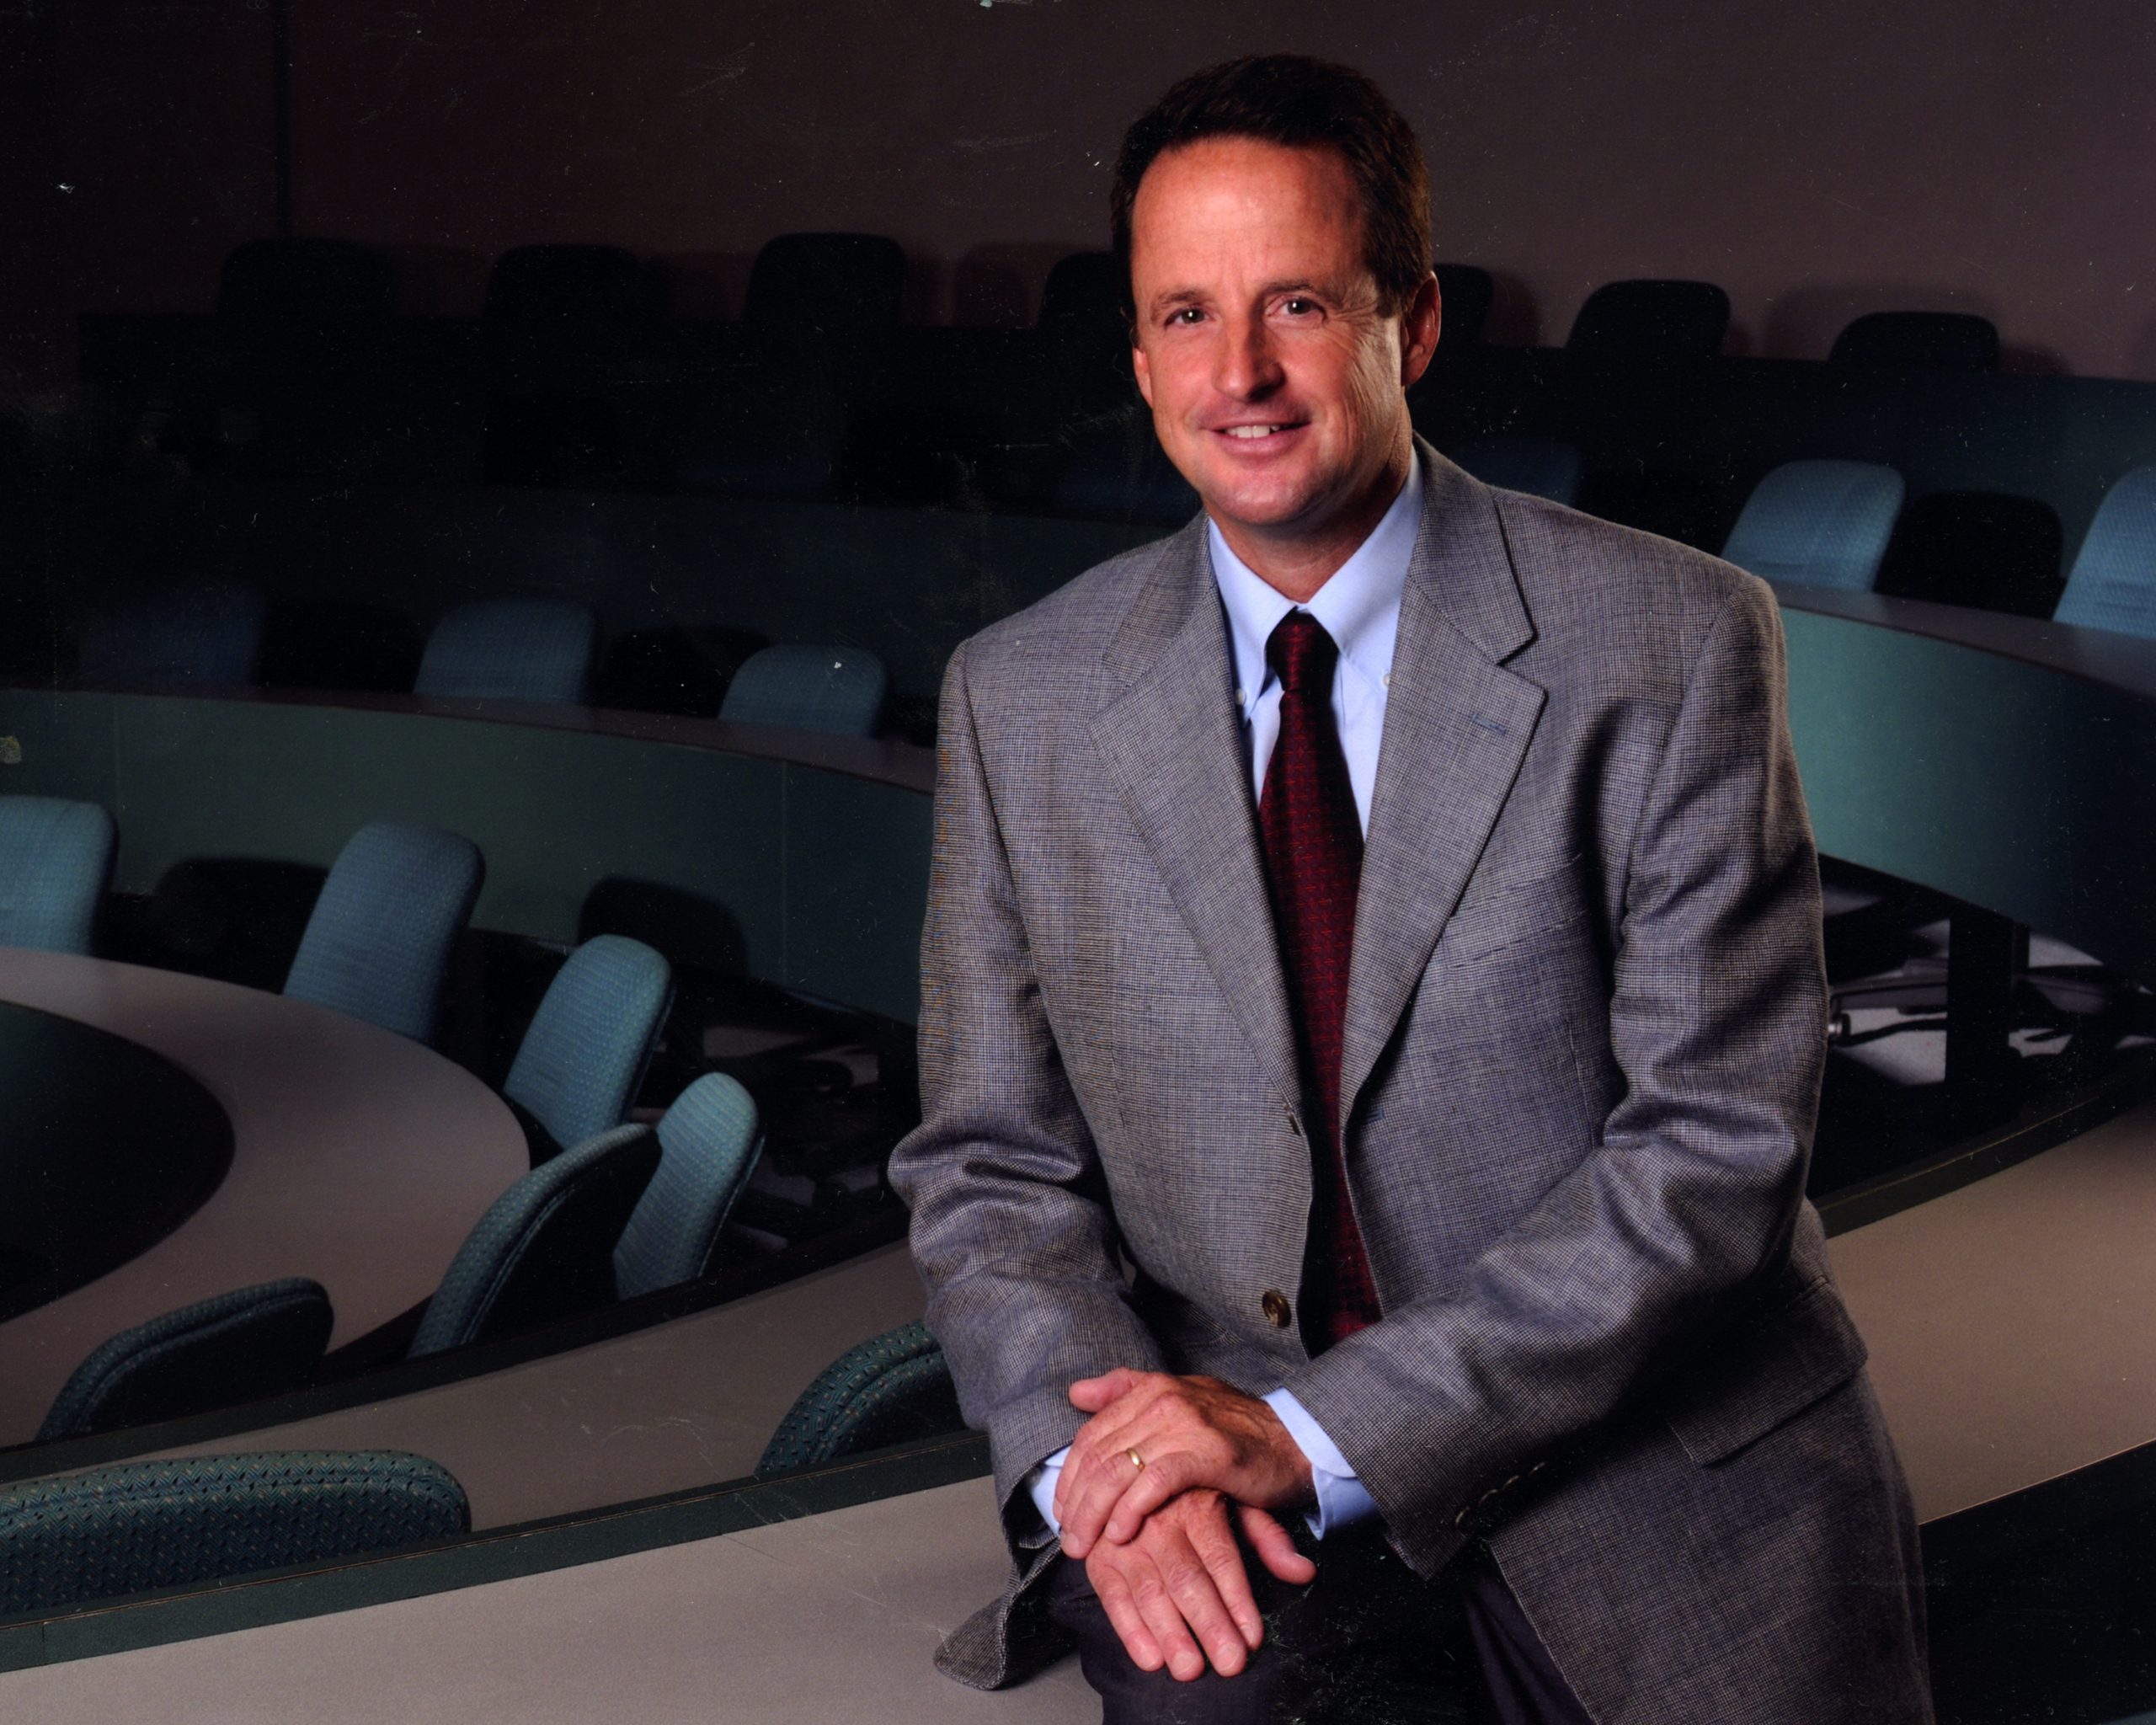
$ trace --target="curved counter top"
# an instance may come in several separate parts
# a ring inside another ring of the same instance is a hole
[[[365,1333],[430,1296],[465,1235],[497,1196],[529,1167],[526,1140],[506,1105],[478,1080],[436,1053],[387,1031],[300,1001],[188,975],[62,954],[0,948],[0,998],[109,1031],[165,1057],[206,1087],[232,1122],[232,1161],[223,1182],[186,1221],[147,1251],[77,1290],[0,1325],[0,1445],[28,1442],[69,1374],[91,1350],[118,1331],[196,1300],[276,1277],[308,1275],[328,1288],[336,1316],[332,1347]]]

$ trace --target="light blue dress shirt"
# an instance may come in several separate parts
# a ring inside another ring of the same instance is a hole
[[[1238,708],[1250,748],[1253,788],[1259,792],[1278,732],[1281,686],[1266,663],[1266,644],[1278,622],[1292,609],[1305,609],[1325,628],[1340,649],[1331,703],[1361,825],[1367,836],[1402,593],[1420,523],[1422,485],[1418,462],[1411,462],[1406,483],[1377,526],[1305,606],[1299,607],[1237,558],[1214,522],[1206,526],[1211,564],[1228,621]],[[1306,1520],[1316,1537],[1374,1515],[1376,1506],[1344,1456],[1296,1398],[1283,1386],[1264,1397],[1311,1465],[1317,1507]],[[1044,1460],[1027,1482],[1029,1493],[1050,1530],[1061,1532],[1052,1502],[1068,1447]]]

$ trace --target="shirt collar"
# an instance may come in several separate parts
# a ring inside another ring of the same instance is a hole
[[[1419,461],[1411,461],[1405,484],[1375,528],[1302,608],[1317,618],[1338,646],[1342,662],[1373,687],[1382,686],[1390,671],[1406,579],[1420,525],[1422,483]],[[1240,707],[1246,718],[1271,679],[1264,653],[1272,631],[1294,605],[1235,557],[1219,528],[1208,518],[1207,541],[1215,581],[1228,615]]]

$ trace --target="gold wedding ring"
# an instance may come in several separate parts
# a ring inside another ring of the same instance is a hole
[[[1134,1447],[1129,1449],[1126,1453],[1134,1467],[1141,1471],[1145,1465],[1144,1459]]]

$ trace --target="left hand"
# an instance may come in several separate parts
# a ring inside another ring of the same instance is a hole
[[[1102,1537],[1115,1544],[1130,1541],[1153,1510],[1193,1488],[1210,1488],[1248,1506],[1269,1510],[1310,1502],[1314,1490],[1309,1462],[1270,1406],[1218,1380],[1119,1370],[1073,1383],[1068,1394],[1073,1405],[1093,1416],[1075,1438],[1059,1477],[1054,1502],[1065,1552],[1082,1561]]]

